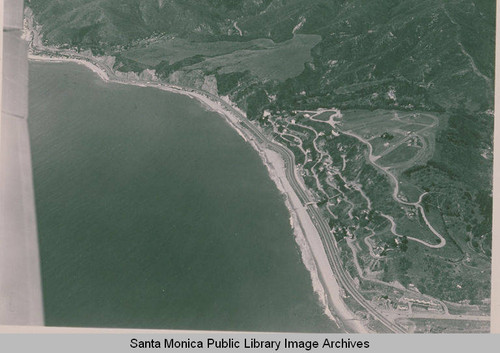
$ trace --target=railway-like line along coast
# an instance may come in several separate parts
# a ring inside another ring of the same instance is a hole
[[[248,142],[257,150],[269,171],[279,190],[287,196],[287,206],[291,214],[293,222],[293,227],[297,237],[304,237],[303,241],[297,240],[302,252],[312,253],[315,263],[312,267],[305,264],[312,276],[314,289],[318,293],[328,315],[330,306],[341,320],[341,325],[351,332],[367,332],[365,325],[345,304],[342,297],[342,291],[338,282],[369,312],[392,331],[397,332],[404,332],[403,328],[393,323],[382,314],[377,312],[371,305],[356,289],[350,277],[342,268],[334,240],[328,227],[321,223],[321,216],[312,204],[303,205],[312,201],[306,189],[302,187],[296,176],[293,154],[284,147],[270,140],[250,122],[242,111],[220,98],[195,89],[166,84],[143,81],[125,80],[116,76],[110,67],[89,57],[79,56],[76,52],[71,55],[46,48],[41,49],[33,48],[28,59],[51,62],[72,62],[83,65],[94,72],[103,80],[107,82],[155,88],[188,96],[196,100],[209,109],[217,112]],[[314,277],[322,283],[314,283]]]
[[[340,254],[340,250],[329,226],[317,205],[314,197],[298,175],[294,153],[287,147],[266,135],[259,126],[247,119],[246,114],[230,102],[210,93],[189,87],[174,85],[156,81],[119,76],[105,60],[91,56],[53,48],[32,48],[31,60],[39,60],[53,62],[62,62],[67,61],[86,66],[106,82],[155,88],[162,90],[185,95],[196,100],[208,109],[216,112],[224,118],[234,130],[258,152],[271,177],[280,191],[286,196],[285,202],[290,214],[297,242],[300,246],[304,264],[311,274],[314,289],[323,305],[326,315],[348,331],[357,332],[368,332],[366,321],[360,318],[347,306],[343,297],[343,289],[371,316],[392,332],[401,333],[406,332],[406,328],[397,323],[394,316],[388,317],[362,295],[350,274],[344,267]],[[398,198],[398,181],[392,172],[376,163],[371,143],[350,131],[340,131],[340,133],[353,137],[369,147],[369,163],[386,173],[394,183],[393,199],[401,204],[412,205],[419,209],[430,230],[440,239],[440,243],[434,245],[413,237],[407,238],[431,248],[439,248],[445,245],[445,239],[430,225],[420,204],[426,193],[421,194],[417,202],[407,202]],[[391,221],[391,232],[398,237],[394,220],[391,216],[381,215]],[[318,122],[327,123],[330,122],[311,119]],[[339,316],[341,323],[336,320],[335,316]],[[314,129],[317,141],[318,133]],[[308,261],[311,256],[314,260]]]
[[[232,8],[223,2],[187,5],[181,0],[150,2],[143,0],[116,8],[107,0],[89,8],[86,0],[62,8],[57,0],[25,3],[23,33],[33,59],[62,64],[30,63],[31,131],[36,161],[45,153],[52,166],[39,172],[39,163],[33,169],[39,180],[51,180],[50,188],[39,187],[40,240],[47,245],[49,235],[60,242],[65,233],[54,228],[55,209],[64,203],[84,204],[86,209],[67,216],[64,228],[78,223],[83,216],[99,211],[83,184],[64,191],[65,202],[54,197],[66,175],[89,175],[99,157],[107,159],[101,163],[112,180],[128,171],[120,165],[126,163],[132,174],[142,172],[140,186],[166,196],[156,198],[136,187],[132,200],[140,199],[147,207],[135,207],[136,219],[111,206],[106,209],[121,216],[95,226],[95,238],[81,236],[93,246],[103,236],[115,237],[108,225],[136,230],[127,238],[137,247],[135,235],[149,237],[158,252],[135,252],[135,258],[147,264],[143,294],[151,295],[151,284],[179,288],[180,296],[197,291],[197,284],[213,276],[203,274],[222,263],[235,279],[213,274],[229,283],[210,294],[210,284],[201,289],[204,295],[176,306],[188,312],[205,300],[217,304],[224,294],[235,296],[240,306],[224,310],[231,320],[252,319],[268,328],[311,327],[321,330],[361,332],[485,332],[490,330],[493,142],[494,109],[491,83],[494,75],[494,6],[461,1],[414,10],[417,3],[351,4],[327,0],[274,3],[245,0],[241,7]],[[158,307],[164,311],[147,313],[157,327],[172,325],[170,307],[173,297],[162,288]],[[98,195],[108,204],[113,197],[123,200],[135,179],[123,175],[123,184]],[[59,152],[67,149],[50,140],[69,136],[64,129],[73,129],[75,136],[65,143],[79,153],[66,165]],[[84,227],[72,227],[67,248],[88,260],[91,255],[76,246]],[[206,312],[193,313],[185,327],[191,329],[210,316],[210,305],[202,305]],[[79,282],[61,281],[70,290],[105,285],[79,278]],[[168,254],[165,250],[175,249],[174,235],[182,246],[187,238],[198,246]],[[194,268],[186,260],[193,253],[211,265]],[[75,140],[89,138],[91,147],[99,136],[99,148],[77,147]],[[236,255],[227,261],[209,246],[220,239],[220,252]],[[66,280],[74,270],[68,265],[67,272],[47,271]],[[220,185],[229,200],[209,193]],[[179,267],[150,281],[156,270]],[[139,323],[142,310],[135,310],[127,319]],[[138,309],[142,304],[138,295],[129,301]],[[149,148],[150,152],[133,161],[131,157]],[[53,248],[53,244],[42,249],[44,260]],[[47,298],[59,294],[48,285]],[[271,268],[274,280],[259,270]],[[126,285],[119,293],[133,297]],[[180,195],[174,202],[171,184]],[[362,25],[353,25],[352,18],[361,18]],[[120,317],[111,310],[105,319]],[[256,240],[256,247],[246,246],[249,239]],[[240,329],[238,321],[225,327]],[[260,177],[250,186],[244,180]],[[164,182],[157,184],[150,170]],[[87,309],[100,308],[98,300]],[[131,261],[128,269],[141,268]],[[180,170],[178,181],[170,176]],[[248,200],[241,193],[250,189]]]

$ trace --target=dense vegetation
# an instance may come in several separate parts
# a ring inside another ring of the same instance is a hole
[[[425,200],[426,211],[448,227],[442,226],[449,234],[449,241],[462,255],[471,250],[491,257],[492,157],[494,53],[495,37],[495,0],[461,0],[445,1],[423,0],[168,0],[28,0],[48,44],[65,45],[115,56],[118,70],[139,72],[147,68],[155,70],[160,78],[166,79],[176,71],[203,70],[202,63],[210,57],[206,53],[188,56],[175,62],[165,60],[150,66],[127,58],[122,52],[139,45],[144,47],[166,34],[195,42],[246,42],[259,38],[268,38],[277,43],[294,38],[294,34],[320,35],[322,40],[313,47],[301,73],[293,77],[265,79],[249,66],[232,65],[229,72],[221,55],[220,66],[210,66],[210,71],[202,74],[216,75],[218,95],[227,95],[247,112],[248,117],[266,125],[264,110],[283,115],[297,109],[315,109],[334,106],[343,109],[369,109],[414,110],[439,112],[443,118],[435,137],[432,156],[426,161],[401,172],[402,180],[422,190],[432,191]],[[447,300],[480,299],[488,296],[488,282],[480,286],[477,278],[472,280],[468,291],[453,291],[455,265],[441,266],[443,262],[425,253],[418,253],[406,243],[393,247],[391,258],[385,265],[384,280],[397,280],[407,286],[413,280],[423,290],[432,294],[441,293]],[[378,187],[370,191],[373,201],[391,194],[387,179],[360,162],[352,173],[362,171],[368,180],[377,181]],[[363,153],[361,146],[352,139],[338,139],[354,155]],[[304,147],[314,152],[312,137],[304,133]],[[361,222],[376,222],[374,215],[358,215]],[[438,280],[422,279],[423,270],[432,273]],[[306,175],[304,181],[314,189],[315,180]],[[287,57],[282,57],[283,65],[275,69],[287,71]],[[339,155],[333,152],[339,145],[330,145],[332,159]],[[387,142],[394,137],[388,133],[380,136]],[[456,256],[455,252],[437,256],[443,258]],[[338,204],[337,209],[341,214],[346,205]],[[254,52],[265,53],[265,48],[258,47]],[[290,143],[290,149],[295,153],[298,149]],[[325,200],[320,200],[319,207],[325,206]],[[297,152],[297,162],[304,158]],[[469,244],[471,249],[463,249],[463,244]],[[382,210],[391,206],[380,204]]]

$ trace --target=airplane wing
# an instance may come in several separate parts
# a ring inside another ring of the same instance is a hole
[[[1,59],[2,71],[0,137],[0,325],[43,325],[43,308],[39,253],[32,174],[30,143],[27,120],[28,116],[28,75],[27,42],[22,39],[23,19],[23,0],[3,0],[3,51]]]

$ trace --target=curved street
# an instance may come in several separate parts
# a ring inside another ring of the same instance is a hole
[[[406,331],[403,327],[391,321],[371,305],[356,288],[351,277],[345,270],[341,261],[338,247],[333,235],[322,215],[321,215],[314,202],[297,179],[295,171],[295,158],[292,152],[278,143],[271,141],[250,122],[230,105],[224,102],[224,107],[229,110],[243,121],[245,121],[245,126],[255,137],[264,142],[263,147],[274,151],[280,154],[285,162],[287,179],[307,211],[313,222],[320,236],[331,267],[337,279],[345,290],[374,318],[380,322],[391,331],[397,333],[405,333]]]

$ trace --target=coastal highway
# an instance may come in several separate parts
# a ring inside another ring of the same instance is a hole
[[[348,273],[346,272],[340,259],[339,249],[332,233],[322,215],[314,202],[298,181],[295,172],[295,157],[291,151],[279,144],[270,140],[255,126],[231,106],[227,103],[223,102],[225,108],[240,118],[242,122],[243,127],[253,134],[254,136],[263,146],[280,154],[285,162],[286,176],[291,185],[301,202],[305,207],[319,234],[321,239],[331,267],[336,278],[348,293],[375,319],[381,323],[394,333],[406,333],[406,330],[401,326],[391,321],[381,313],[376,310],[362,295],[357,289]],[[199,92],[207,97],[206,92]],[[220,102],[215,96],[210,97]]]
[[[272,141],[247,119],[246,116],[229,104],[218,97],[207,92],[192,88],[172,85],[167,86],[180,93],[187,93],[191,92],[203,96],[220,105],[239,119],[239,122],[248,135],[247,137],[254,140],[261,146],[276,152],[281,155],[285,163],[286,177],[300,201],[307,211],[320,236],[326,254],[332,270],[338,282],[372,317],[380,322],[389,330],[396,333],[406,333],[405,329],[399,325],[391,321],[371,305],[356,288],[350,276],[345,270],[341,261],[338,247],[333,235],[322,215],[320,214],[315,202],[305,189],[299,182],[295,173],[295,157],[291,151],[275,141]],[[57,52],[43,50],[43,54],[48,53],[54,55],[61,56],[84,61],[92,64],[105,71],[109,77],[113,77],[112,81],[119,83],[126,83],[114,75],[112,69],[101,62],[97,62],[88,57],[83,56],[73,53],[70,55]],[[156,87],[160,88],[165,85],[161,85],[151,83],[137,82],[144,86]]]
[[[345,289],[360,305],[364,307],[366,311],[390,330],[396,333],[402,333],[406,332],[401,326],[392,322],[374,308],[362,295],[356,288],[351,278],[344,269],[340,259],[339,251],[333,235],[326,222],[321,214],[315,204],[310,204],[311,201],[297,180],[294,171],[294,155],[287,149],[278,145],[269,143],[267,147],[279,153],[284,158],[287,178],[296,193],[303,204],[307,204],[306,209],[320,235],[324,248],[333,271],[337,279]]]

